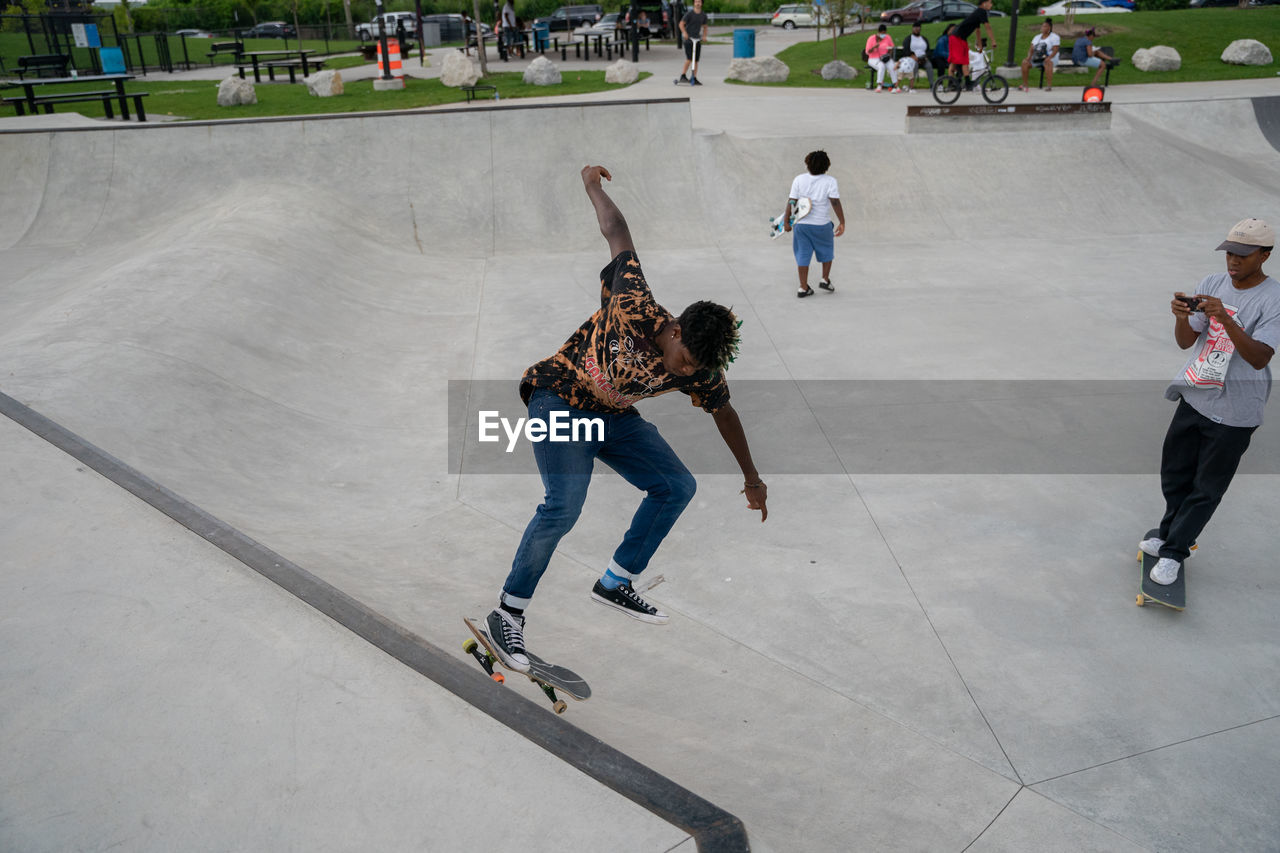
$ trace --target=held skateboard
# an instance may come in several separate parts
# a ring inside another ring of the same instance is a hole
[[[1178,611],[1183,611],[1186,606],[1186,581],[1187,565],[1185,560],[1173,585],[1164,586],[1151,580],[1149,574],[1159,558],[1150,555],[1139,549],[1138,558],[1141,568],[1140,590],[1136,600],[1137,606],[1143,606],[1149,601],[1154,602]],[[1152,538],[1160,534],[1158,529],[1149,530],[1144,539]]]
[[[702,85],[696,78],[699,39],[691,39],[693,47],[692,52],[693,59],[689,77],[685,82],[690,85]],[[682,82],[680,78],[676,78],[673,82],[678,85]]]
[[[591,689],[580,676],[565,667],[551,664],[530,652],[525,652],[530,660],[530,669],[525,675],[533,682],[538,685],[551,702],[555,714],[562,714],[568,705],[557,696],[557,690],[578,701],[585,701],[591,697]],[[463,651],[474,657],[493,680],[499,683],[506,683],[503,674],[494,670],[494,664],[506,667],[497,655],[492,640],[484,626],[483,621],[463,617],[464,621],[475,638],[464,641]]]
[[[792,225],[807,216],[811,209],[811,202],[809,198],[802,197],[797,200],[791,220]],[[780,214],[770,218],[771,239],[775,239],[785,232],[785,214]]]

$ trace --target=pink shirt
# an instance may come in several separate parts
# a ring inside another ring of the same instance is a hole
[[[892,38],[886,34],[881,40],[876,34],[869,37],[866,43],[865,51],[869,59],[878,59],[890,54],[894,46]]]

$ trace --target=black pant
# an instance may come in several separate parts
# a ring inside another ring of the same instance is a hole
[[[1160,524],[1159,536],[1166,541],[1159,555],[1182,562],[1189,555],[1191,547],[1209,521],[1225,493],[1250,442],[1255,427],[1236,427],[1215,423],[1199,413],[1184,400],[1180,400],[1164,441],[1161,468],[1161,488],[1166,501],[1166,512]]]

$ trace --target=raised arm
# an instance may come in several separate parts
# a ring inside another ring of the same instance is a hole
[[[620,253],[626,251],[634,251],[634,245],[625,219],[616,205],[604,190],[600,179],[611,180],[611,174],[604,166],[589,166],[582,168],[581,174],[587,194],[594,207],[601,232],[609,244],[611,257],[615,257]]]

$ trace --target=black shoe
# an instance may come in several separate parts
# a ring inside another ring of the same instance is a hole
[[[797,290],[797,298],[803,298],[814,295],[815,291],[811,288],[805,288]]]
[[[621,611],[641,621],[653,624],[665,624],[669,617],[644,601],[633,589],[630,584],[625,583],[612,590],[608,590],[597,580],[590,595],[594,601]]]
[[[524,618],[498,608],[490,613],[486,620],[486,627],[494,646],[494,650],[505,666],[516,671],[525,672],[529,670],[530,664],[523,641]]]
[[[689,79],[686,74],[682,73],[680,77],[678,82],[684,83],[688,83]]]
[[[830,280],[824,280],[819,282],[819,287],[824,290],[830,292],[834,293],[834,287]]]
[[[689,80],[690,84],[694,86],[698,86],[703,85],[696,79],[698,78],[694,77]]]

